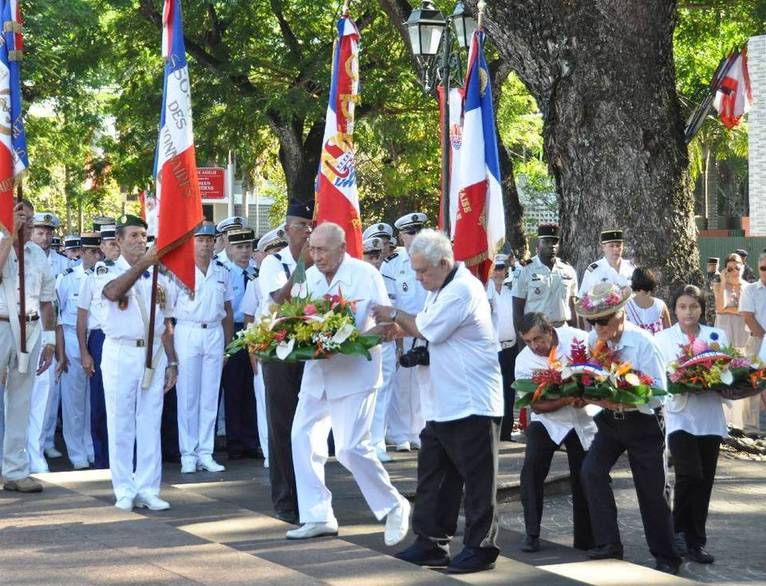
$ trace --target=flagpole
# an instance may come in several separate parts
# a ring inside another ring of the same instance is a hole
[[[18,227],[18,250],[17,254],[19,266],[19,305],[20,333],[19,350],[20,354],[27,354],[26,320],[26,301],[25,297],[26,291],[24,264],[25,253],[24,249],[25,245],[24,238],[25,225]],[[21,180],[17,187],[17,204],[23,203],[23,190]]]
[[[155,332],[156,309],[158,284],[159,264],[154,264],[153,269],[151,292],[150,311],[147,338],[144,383],[142,388],[148,388],[153,375],[153,351]]]

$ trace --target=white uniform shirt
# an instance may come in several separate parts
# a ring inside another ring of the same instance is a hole
[[[243,268],[233,263],[229,263],[225,265],[229,270],[230,289],[233,296],[231,300],[233,315],[233,320],[235,324],[240,324],[244,322],[244,314],[240,307],[248,284],[257,278],[257,270],[253,268],[250,264]]]
[[[77,312],[81,287],[87,276],[81,264],[73,268],[68,269],[59,275],[56,280],[56,284],[60,324],[63,326],[76,327],[77,321]]]
[[[757,322],[766,329],[766,284],[765,286],[760,279],[752,283],[743,283],[739,304],[739,312],[745,311],[753,313]]]
[[[380,271],[385,280],[390,299],[394,307],[412,315],[417,314],[423,309],[427,293],[417,279],[411,264],[410,258],[406,250],[402,248],[384,262],[381,267]]]
[[[121,255],[111,266],[103,262],[96,263],[95,270],[96,289],[103,300],[104,314],[103,330],[107,338],[130,340],[146,339],[147,331],[139,304],[142,302],[148,324],[151,308],[151,299],[152,269],[147,270],[126,293],[122,304],[103,297],[103,288],[110,282],[131,268],[128,262]],[[159,274],[158,281],[157,307],[155,318],[154,341],[158,343],[165,329],[164,319],[173,317],[177,296],[177,288],[165,275]]]
[[[43,251],[37,244],[29,241],[24,245],[25,257],[25,309],[27,314],[39,313],[40,302],[52,302],[56,300],[55,280]],[[18,314],[19,308],[18,303],[20,298],[18,288],[18,260],[15,247],[12,247],[5,264],[2,268],[2,279],[0,279],[0,316],[9,316],[10,312],[4,289],[4,281],[8,280],[15,283],[15,306],[12,311]],[[7,238],[5,234],[0,233],[0,240]]]
[[[212,259],[205,274],[195,266],[195,291],[192,299],[184,289],[179,289],[175,312],[175,317],[178,322],[192,322],[200,324],[218,324],[225,318],[226,314],[224,303],[234,301],[229,269],[220,262]]]
[[[230,258],[229,258],[225,248],[222,250],[214,256],[214,260],[217,260],[227,266],[231,264],[232,264]]]
[[[245,293],[240,305],[240,309],[243,314],[252,316],[254,317],[259,315],[260,302],[259,283],[259,278],[256,278],[248,283]]]
[[[531,414],[530,419],[541,423],[554,443],[561,444],[569,432],[574,429],[584,449],[588,450],[597,430],[593,417],[602,409],[593,405],[588,405],[582,409],[567,405],[555,411],[546,413],[536,413],[530,409]],[[518,354],[515,365],[515,379],[531,379],[535,371],[548,368],[548,357],[536,355],[528,345]],[[588,333],[582,330],[566,326],[555,328],[558,339],[557,350],[557,358],[562,361],[569,357],[572,341],[577,338],[583,342],[587,341]]]
[[[725,400],[715,390],[677,395],[670,395],[665,404],[666,435],[681,430],[696,436],[713,435],[724,437],[728,434],[726,421],[722,405]],[[662,354],[666,367],[678,357],[680,346],[689,343],[689,339],[682,331],[679,325],[675,324],[670,328],[659,332],[654,338]],[[723,330],[700,324],[700,331],[698,338],[708,343],[716,342],[722,346],[728,346],[729,342]]]
[[[259,274],[257,281],[259,290],[259,297],[261,301],[261,314],[271,313],[271,306],[275,303],[271,294],[281,289],[288,281],[295,269],[297,262],[293,257],[288,246],[283,249],[283,250],[276,254],[266,256],[261,263]]]
[[[579,290],[578,295],[581,298],[588,291],[598,284],[604,282],[609,282],[621,287],[631,286],[631,280],[635,267],[632,262],[624,258],[620,260],[619,270],[615,270],[604,256],[602,258],[592,264],[585,270]]]
[[[55,277],[64,272],[68,268],[74,265],[70,259],[50,249],[47,252],[43,251],[43,253],[46,257],[54,277]]]
[[[416,317],[416,324],[421,334],[429,343],[430,362],[429,371],[429,384],[421,386],[421,401],[423,416],[426,421],[452,421],[475,415],[495,417],[502,417],[504,408],[501,374],[497,354],[499,349],[495,336],[489,304],[483,285],[464,266],[459,265],[452,281],[440,290],[428,292],[424,309]]]
[[[495,329],[496,337],[498,342],[511,344],[515,343],[516,335],[513,320],[513,306],[512,283],[512,277],[507,277],[502,285],[498,294],[494,281],[490,279],[487,288],[487,294],[491,309],[493,325]]]
[[[630,362],[633,368],[654,378],[654,387],[667,389],[664,360],[652,335],[631,323],[625,320],[623,333],[618,343],[608,342],[608,346],[619,351],[620,359],[624,362]],[[652,397],[647,404],[638,406],[638,410],[646,414],[653,414],[653,409],[662,405],[663,401],[662,397]],[[596,330],[592,330],[589,335],[588,344],[589,348],[594,346],[597,340]]]
[[[303,375],[300,392],[318,398],[326,393],[327,399],[336,399],[359,393],[369,393],[380,387],[382,383],[381,349],[379,345],[370,350],[373,359],[369,361],[363,356],[351,356],[336,354],[326,359],[307,361]],[[389,302],[381,274],[371,265],[346,254],[330,284],[324,276],[314,265],[306,273],[308,290],[312,298],[320,298],[326,294],[334,295],[342,292],[343,298],[356,301],[355,316],[355,325],[362,333],[374,327],[375,323],[371,310],[373,305],[385,305]]]
[[[102,325],[105,319],[104,310],[104,301],[100,289],[96,292],[97,282],[94,269],[89,269],[80,284],[80,289],[78,297],[78,308],[88,311],[88,318],[87,327],[89,331],[97,329],[103,329]]]
[[[577,294],[577,276],[574,268],[557,257],[552,270],[543,264],[539,257],[535,256],[530,263],[521,269],[518,278],[514,279],[513,290],[513,296],[526,300],[524,313],[539,312],[544,314],[553,322],[567,321],[571,319],[570,298]]]

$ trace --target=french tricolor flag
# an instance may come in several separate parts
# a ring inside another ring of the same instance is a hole
[[[165,0],[163,15],[162,53],[165,60],[164,88],[159,137],[156,151],[154,172],[158,213],[158,224],[156,246],[161,255],[169,247],[183,240],[181,245],[164,255],[162,261],[186,287],[193,291],[195,284],[195,273],[193,233],[197,225],[203,220],[203,216],[196,164],[192,122],[192,106],[189,76],[185,50],[180,0]]]
[[[315,216],[317,223],[334,222],[345,229],[347,252],[353,257],[362,258],[361,222],[360,218],[353,141],[355,106],[359,99],[359,32],[347,14],[338,21],[338,38],[335,45],[332,76],[322,152],[315,190],[316,203]]]
[[[462,138],[461,153],[457,176],[452,178],[459,186],[457,207],[454,224],[454,237],[453,248],[456,260],[462,261],[481,281],[487,281],[494,254],[503,243],[505,236],[505,222],[491,85],[489,70],[484,53],[484,32],[479,30],[474,33],[470,48],[464,93]]]

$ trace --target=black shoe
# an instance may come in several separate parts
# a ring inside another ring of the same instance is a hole
[[[588,551],[587,554],[590,559],[598,560],[603,559],[616,559],[623,560],[623,549],[621,544],[607,544],[605,545],[598,546]]]
[[[687,552],[687,546],[684,532],[677,532],[674,537],[674,544],[675,548],[679,555],[685,556]]]
[[[296,512],[292,511],[277,511],[275,514],[276,518],[284,522],[294,525],[298,525],[299,518]]]
[[[534,536],[526,535],[523,540],[520,547],[521,551],[527,553],[536,552],[540,550],[540,546],[539,537]]]
[[[449,553],[435,543],[430,547],[417,541],[404,550],[394,555],[395,558],[420,566],[439,567],[446,567],[450,562],[450,558]]]
[[[259,446],[254,449],[248,449],[244,450],[243,455],[245,458],[258,459],[264,459],[263,452]]]
[[[689,546],[685,555],[687,559],[702,564],[712,564],[714,561],[714,556],[704,550],[703,546]]]
[[[673,575],[677,575],[680,567],[680,563],[673,563],[665,561],[657,560],[655,567],[656,570],[665,573]]]
[[[228,459],[231,460],[240,460],[244,458],[244,452],[229,452],[228,455]]]
[[[495,549],[485,548],[477,548],[465,546],[463,550],[450,562],[446,569],[447,573],[463,574],[484,571],[494,569],[496,560],[499,552]]]

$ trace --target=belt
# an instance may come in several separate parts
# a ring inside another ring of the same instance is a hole
[[[221,322],[206,323],[198,322],[183,320],[177,320],[177,325],[182,325],[200,329],[210,329],[215,328],[221,326]]]
[[[111,342],[118,345],[122,346],[131,347],[145,347],[146,343],[144,339],[138,339],[116,338],[106,338]]]
[[[636,415],[640,415],[644,414],[635,407],[629,407],[617,411],[609,409],[602,410],[610,415],[611,415],[614,420],[621,421],[626,419],[626,417],[632,417]]]
[[[40,318],[39,314],[36,313],[32,313],[27,315],[24,321],[27,322],[31,322],[38,321]],[[10,322],[10,318],[7,316],[0,316],[0,321],[6,322]]]

